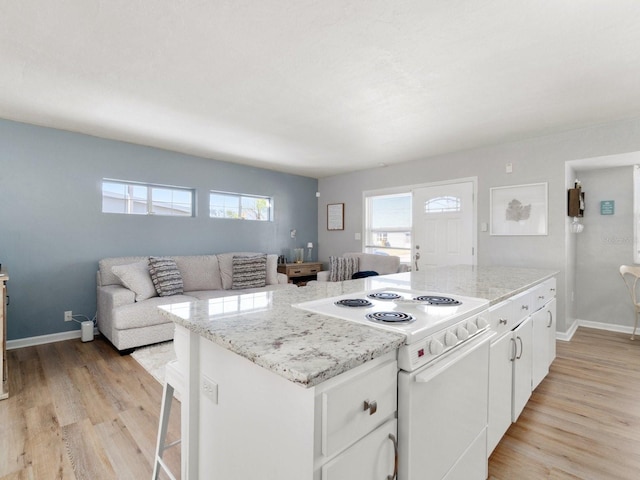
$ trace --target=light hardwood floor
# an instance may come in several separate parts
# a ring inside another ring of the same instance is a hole
[[[145,480],[151,476],[162,387],[129,356],[120,357],[104,340],[85,343],[75,340],[9,351],[11,398],[0,402],[0,480],[46,479],[128,479]],[[640,340],[630,342],[628,335],[580,328],[570,342],[558,342],[558,355],[549,375],[535,391],[520,418],[509,430],[490,458],[489,473],[492,480],[584,479],[595,480],[640,479]],[[174,400],[168,440],[177,438],[179,431],[179,403]],[[179,446],[165,454],[173,472],[179,473],[179,450]]]

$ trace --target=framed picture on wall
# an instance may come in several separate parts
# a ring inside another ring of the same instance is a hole
[[[490,188],[490,234],[507,236],[516,235],[548,235],[548,183],[542,183]]]
[[[344,203],[338,203],[334,204],[327,204],[327,230],[344,230]]]

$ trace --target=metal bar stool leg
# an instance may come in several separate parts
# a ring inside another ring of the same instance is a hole
[[[156,448],[154,462],[154,466],[152,480],[157,480],[160,470],[164,470],[171,480],[177,480],[162,459],[162,456],[165,450],[180,443],[181,440],[179,439],[169,444],[165,444],[166,437],[170,415],[172,401],[173,397],[176,374],[175,362],[171,362],[166,367],[165,382],[163,390],[163,394],[161,407]]]

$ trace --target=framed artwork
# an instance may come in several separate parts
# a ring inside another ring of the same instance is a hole
[[[327,230],[344,230],[344,203],[339,203],[335,204],[327,204]]]
[[[542,183],[490,188],[490,235],[548,235],[548,183]]]

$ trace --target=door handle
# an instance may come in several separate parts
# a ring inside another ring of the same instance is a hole
[[[520,343],[520,353],[517,357],[516,355],[516,359],[521,359],[523,352],[523,342],[521,337],[519,336],[518,335],[517,339]]]
[[[388,438],[393,442],[394,452],[394,470],[392,475],[387,475],[387,480],[394,480],[397,478],[398,468],[398,443],[396,438],[393,434],[389,434]]]

